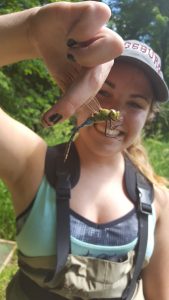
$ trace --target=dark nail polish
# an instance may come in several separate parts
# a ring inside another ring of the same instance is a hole
[[[68,52],[67,57],[68,59],[73,62],[77,62],[76,61],[73,55],[69,53]]]
[[[75,40],[71,39],[70,38],[67,42],[67,46],[71,48],[72,47],[76,47],[78,44]]]
[[[62,119],[62,115],[56,113],[56,114],[51,115],[51,116],[47,119],[54,124],[55,124]]]

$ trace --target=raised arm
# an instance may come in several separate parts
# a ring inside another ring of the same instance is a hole
[[[15,209],[17,214],[21,212],[29,203],[33,197],[36,191],[41,179],[43,175],[44,161],[46,149],[46,143],[36,134],[28,128],[22,124],[18,122],[9,116],[0,108],[0,179],[2,179],[9,189],[12,194]]]
[[[166,189],[162,190],[158,189],[160,190],[156,190],[155,197],[155,201],[157,212],[157,224],[155,234],[155,245],[154,252],[149,264],[143,272],[143,283],[145,298],[147,300],[169,300],[169,240],[168,236],[169,226],[169,191]]]
[[[113,58],[119,55],[123,49],[123,43],[121,38],[117,34],[105,27],[111,15],[109,7],[107,5],[93,1],[87,1],[78,3],[59,2],[46,5],[42,7],[37,7],[20,12],[7,15],[0,16],[0,65],[2,66],[24,60],[35,58],[41,58],[46,65],[50,73],[62,89],[66,92],[62,100],[50,110],[45,116],[47,118],[57,111],[63,115],[63,119],[67,118],[71,115],[83,104],[96,94],[105,80],[113,64]],[[46,148],[45,142],[34,133],[23,125],[15,121],[0,109],[0,176],[6,183],[13,195],[15,207],[17,212],[23,210],[21,203],[25,206],[24,202],[28,204],[35,192],[43,174],[44,160]],[[72,48],[72,40],[77,42],[76,46]],[[74,56],[75,62],[70,59],[70,54]]]

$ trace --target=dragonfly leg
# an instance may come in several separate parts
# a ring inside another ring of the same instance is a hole
[[[66,147],[64,158],[64,162],[66,162],[67,159],[69,154],[70,148],[72,144],[74,138],[76,134],[81,128],[92,125],[94,122],[93,118],[91,117],[89,118],[82,123],[82,124],[75,128]]]

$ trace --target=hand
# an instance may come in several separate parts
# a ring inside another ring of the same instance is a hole
[[[85,1],[87,2],[71,3],[62,2],[46,5],[36,10],[30,20],[30,37],[40,56],[44,61],[50,73],[64,92],[65,93],[61,100],[50,109],[44,116],[44,122],[50,125],[54,125],[49,120],[50,116],[57,113],[63,116],[63,120],[74,114],[77,109],[96,94],[104,82],[109,73],[113,63],[113,59],[121,54],[123,47],[123,42],[120,36],[105,26],[109,19],[111,14],[109,7],[105,4],[92,1]]]

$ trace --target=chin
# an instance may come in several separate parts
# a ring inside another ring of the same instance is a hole
[[[80,142],[83,146],[84,150],[85,148],[89,150],[97,155],[102,156],[108,156],[122,152],[124,147],[122,147],[122,145],[121,141],[120,141],[115,138],[106,137],[104,134],[101,138],[97,138],[93,136],[89,136],[85,138],[79,136],[79,144]]]

